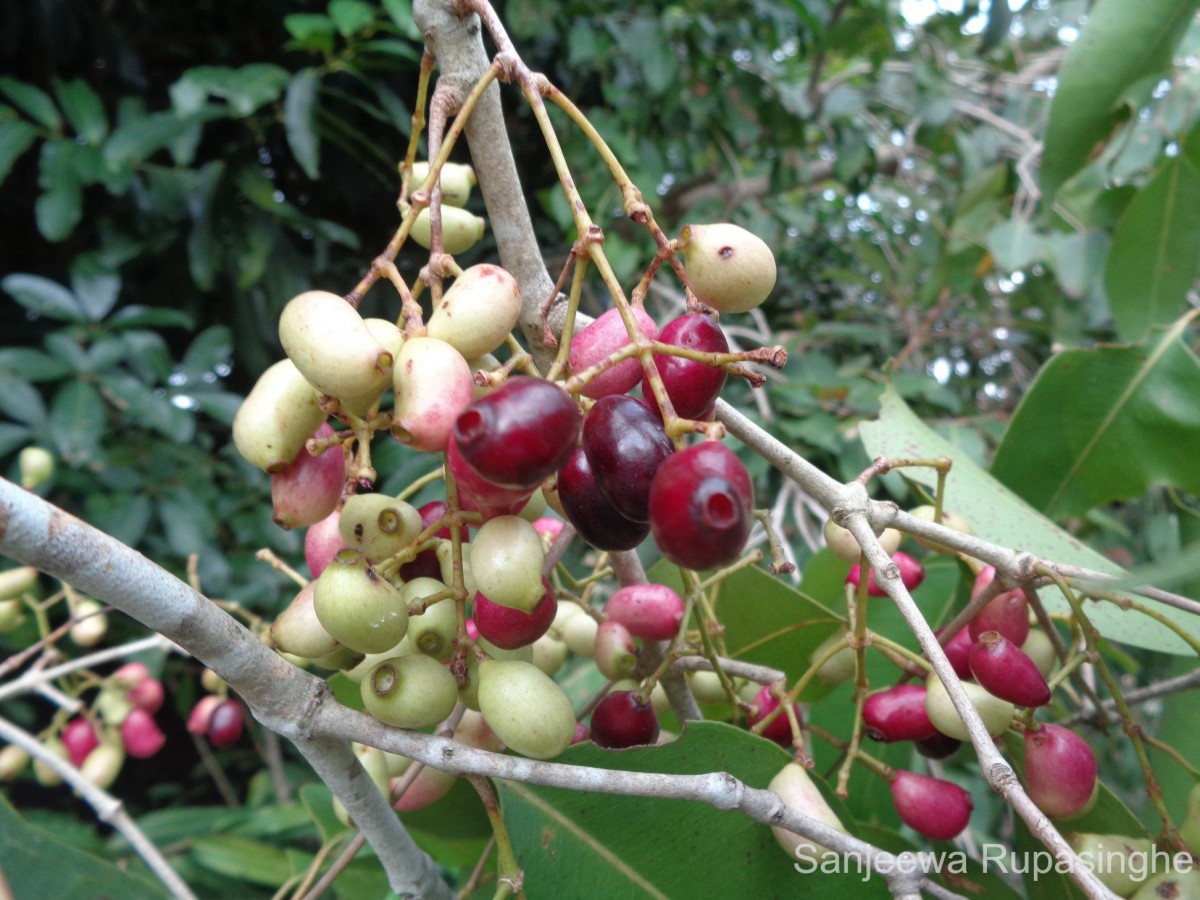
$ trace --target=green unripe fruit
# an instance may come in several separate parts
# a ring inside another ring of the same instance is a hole
[[[829,518],[824,527],[824,537],[827,545],[833,554],[846,561],[857,564],[861,558],[861,548],[851,532]],[[881,545],[889,557],[899,549],[903,535],[895,529],[887,528],[878,537]]]
[[[466,210],[444,205],[441,211],[443,249],[447,253],[454,255],[465,251],[482,238],[485,228],[485,220]],[[410,232],[411,237],[421,246],[427,249],[431,248],[432,242],[430,209],[426,208],[419,213]]]
[[[361,683],[360,688],[365,710],[380,722],[399,728],[423,728],[439,724],[451,713],[458,699],[457,681],[446,667],[431,657],[415,654],[408,656],[391,658],[376,665]]]
[[[533,657],[532,663],[552,678],[565,662],[569,651],[565,643],[549,634],[545,634],[532,643]]]
[[[472,373],[463,355],[445,341],[432,337],[412,337],[405,342],[398,357],[393,374],[395,394],[391,433],[400,442],[426,452],[445,452],[457,417],[474,398],[474,385]]]
[[[68,633],[70,638],[75,645],[82,648],[90,648],[96,646],[106,635],[108,622],[106,613],[102,612],[104,605],[90,598],[86,598],[79,601],[75,606],[74,613],[80,620],[70,628]]]
[[[295,458],[307,440],[327,417],[319,405],[320,393],[307,382],[290,359],[284,359],[268,368],[259,378],[236,414],[232,428],[232,436],[237,450],[250,464],[269,473],[282,472]]]
[[[353,742],[352,748],[359,761],[371,782],[380,793],[387,797],[389,777],[387,757],[389,755],[379,749]],[[335,795],[333,803],[335,814],[341,823],[346,827],[354,827],[351,818],[339,799]]]
[[[409,622],[409,639],[413,648],[417,651],[443,661],[449,659],[454,651],[458,625],[456,602],[448,596],[425,607],[424,611],[411,615]],[[407,582],[401,592],[406,605],[416,608],[428,597],[446,590],[446,586],[435,579],[423,577]]]
[[[541,488],[539,486],[519,512],[519,516],[532,524],[545,515],[547,510],[547,503]]]
[[[590,615],[586,614],[576,615],[566,620],[561,629],[562,638],[571,652],[589,658],[593,656],[596,636],[599,628],[598,623]]]
[[[285,352],[308,382],[321,393],[347,400],[377,397],[390,382],[394,357],[377,340],[356,309],[338,295],[325,291],[307,291],[291,299],[280,314],[279,335]]]
[[[55,461],[53,455],[44,448],[36,446],[28,446],[21,450],[18,457],[18,468],[21,484],[24,489],[32,491],[44,484],[54,475]]]
[[[53,787],[62,784],[63,780],[61,775],[44,760],[35,758],[33,764],[33,769],[36,781],[44,787]],[[49,754],[65,762],[69,762],[69,755],[61,740],[54,738],[43,741],[42,746]]]
[[[575,733],[575,718],[571,703],[558,685],[531,663],[491,659],[481,663],[479,673],[480,686],[478,695],[480,710],[495,734],[505,745],[519,753],[537,759],[547,759],[559,755],[571,742]]]
[[[1188,798],[1187,809],[1184,821],[1179,828],[1180,837],[1189,848],[1194,855],[1200,855],[1200,783],[1191,789]]]
[[[350,680],[360,684],[374,667],[387,659],[415,654],[415,651],[407,634],[395,647],[381,653],[362,656],[358,664],[344,671],[344,675]],[[412,619],[410,615],[410,629],[411,627]]]
[[[12,599],[8,600],[0,600],[0,634],[6,634],[18,628],[25,621],[24,606],[21,600]]]
[[[961,741],[970,741],[966,727],[952,703],[948,693],[936,674],[932,673],[926,678],[926,710],[933,725],[943,734]],[[987,731],[994,738],[1005,732],[1011,723],[1015,710],[1014,705],[992,695],[979,685],[972,682],[961,682],[962,687],[982,720]]]
[[[520,291],[515,278],[502,267],[491,264],[480,264],[468,268],[457,278],[435,306],[427,324],[427,336],[447,342],[468,359],[490,353],[503,345],[518,321],[521,309]]]
[[[331,653],[318,658],[313,661],[319,667],[332,671],[352,669],[361,664],[365,657],[363,653],[344,646],[339,645],[337,649]]]
[[[703,225],[687,225],[681,231],[679,241],[680,251],[685,258],[688,284],[699,299],[718,311],[731,313],[746,312],[760,305],[770,293],[776,282],[776,266],[773,254],[764,241],[745,229],[729,222]]]
[[[479,668],[481,660],[475,653],[467,653],[466,657],[467,673],[466,678],[459,688],[459,696],[464,705],[470,709],[478,711]],[[481,650],[491,659],[516,661],[533,663],[534,649],[529,645],[509,650],[497,647],[483,638],[478,638],[475,643],[477,649]]]
[[[1194,868],[1184,872],[1163,872],[1153,876],[1143,884],[1133,896],[1132,900],[1200,900],[1200,871]]]
[[[345,501],[338,522],[339,533],[348,547],[358,548],[369,559],[377,562],[392,556],[412,542],[422,531],[420,513],[410,504],[385,494],[355,494]]]
[[[687,673],[687,680],[697,702],[701,704],[725,703],[729,699],[718,675],[712,671],[701,670]]]
[[[0,753],[0,781],[7,782],[11,781],[21,774],[30,763],[30,755],[26,750],[16,745],[7,745]]]
[[[542,571],[545,561],[544,545],[531,523],[517,516],[498,516],[484,523],[470,545],[471,567],[478,590],[494,603],[529,613],[543,597],[545,589],[542,583]]]
[[[1120,897],[1130,897],[1149,874],[1149,863],[1154,846],[1149,839],[1117,835],[1077,833],[1070,836],[1069,843],[1104,885]]]
[[[443,204],[455,207],[462,207],[466,205],[473,187],[477,182],[475,172],[470,165],[447,162],[441,168],[439,181]],[[424,185],[429,175],[429,163],[425,161],[418,161],[413,163],[410,180],[410,188],[415,189]]]
[[[438,560],[443,582],[447,585],[453,584],[453,549],[451,540],[441,540],[434,550]],[[461,546],[462,578],[468,595],[473,597],[479,589],[474,576],[470,555],[470,545],[464,542]]]
[[[973,534],[971,527],[966,519],[956,513],[943,509],[941,525],[966,535]],[[948,555],[955,555],[956,551],[946,545],[924,538],[913,536],[917,543],[931,551]],[[935,520],[935,508],[931,505],[922,505],[911,510],[910,514],[917,518],[932,522]]]
[[[377,573],[359,549],[345,548],[338,553],[316,581],[314,608],[319,622],[332,637],[351,650],[360,653],[378,653],[395,646],[404,636],[408,627],[408,612],[398,590]]]
[[[845,833],[846,829],[838,817],[829,806],[803,765],[789,762],[769,783],[768,790],[778,795],[785,805],[802,814],[813,818],[832,829]],[[772,831],[777,841],[792,860],[816,861],[829,851],[826,847],[778,826],[772,826]]]
[[[133,704],[128,698],[128,690],[116,684],[108,684],[98,693],[92,702],[92,708],[95,714],[107,725],[118,728],[133,709]]]
[[[299,591],[284,611],[280,613],[270,628],[271,641],[276,649],[306,659],[316,659],[331,653],[338,648],[337,642],[322,626],[316,615],[314,604],[316,582],[312,581]]]

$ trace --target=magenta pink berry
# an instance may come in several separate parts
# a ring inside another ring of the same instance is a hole
[[[544,516],[534,521],[533,525],[538,534],[545,539],[552,541],[556,540],[561,532],[565,524],[561,519],[548,516]]]
[[[473,622],[478,634],[501,649],[513,649],[530,645],[547,632],[554,620],[558,606],[553,589],[548,581],[543,577],[544,595],[528,613],[518,609],[496,604],[481,593],[476,592],[473,603]]]
[[[199,699],[194,706],[189,715],[186,727],[189,733],[196,735],[203,735],[207,733],[214,711],[222,702],[221,698],[212,694],[207,694]]]
[[[1017,589],[1000,593],[986,604],[972,619],[968,625],[970,636],[976,642],[985,631],[996,631],[1003,635],[1018,648],[1023,644],[1030,631],[1028,603],[1022,591]],[[972,592],[972,598],[978,597],[991,583],[996,573],[992,566],[985,566],[977,576]]]
[[[72,765],[80,767],[93,750],[99,745],[99,740],[91,724],[86,718],[78,717],[69,721],[63,729],[61,739]]]
[[[304,546],[306,561],[313,579],[318,578],[323,570],[327,567],[338,552],[346,546],[339,529],[340,510],[335,510],[326,517],[308,528],[306,532]]]
[[[756,694],[750,704],[755,708],[747,717],[748,726],[754,727],[780,706],[781,700],[773,695],[769,686],[764,685]],[[760,734],[766,738],[786,748],[793,747],[793,735],[789,719],[785,712],[780,712]],[[793,703],[793,709],[798,723],[802,722],[801,711],[798,703]]]
[[[1030,657],[998,631],[987,631],[981,634],[969,652],[969,665],[978,683],[991,694],[1016,705],[1024,707],[1038,707],[1050,703],[1051,693],[1046,680]]]
[[[917,588],[923,581],[925,577],[925,571],[921,563],[909,555],[901,551],[892,554],[892,560],[899,570],[901,580],[907,590],[911,592]],[[886,597],[886,592],[876,583],[875,572],[871,570],[868,577],[868,596],[875,597]],[[860,564],[855,564],[847,574],[845,582],[858,588],[861,576],[861,568]]]
[[[129,756],[140,759],[150,758],[159,752],[165,744],[166,738],[150,713],[140,708],[134,708],[121,724],[120,731],[125,750]]]
[[[286,529],[315,524],[330,514],[336,507],[341,496],[345,478],[345,457],[341,445],[334,445],[326,448],[320,456],[313,456],[304,447],[285,468],[271,475],[271,491],[273,506],[273,519],[277,524]],[[326,422],[313,433],[312,438],[319,440],[332,437],[336,433]]]
[[[152,676],[148,667],[143,663],[134,661],[124,664],[114,671],[110,677],[111,681],[118,686],[127,690],[132,690]]]
[[[135,706],[152,715],[161,708],[165,698],[165,692],[162,682],[154,678],[148,678],[126,692],[126,699]]]
[[[1027,729],[1024,737],[1027,792],[1036,805],[1050,818],[1068,818],[1082,812],[1090,802],[1097,785],[1097,764],[1094,753],[1086,741],[1068,729],[1057,725],[1041,725],[1037,730]]]
[[[613,353],[629,345],[630,338],[619,310],[614,308],[603,313],[593,322],[577,333],[572,341],[569,358],[572,373],[579,374],[607,358]],[[640,361],[635,357],[616,364],[590,380],[582,391],[584,397],[599,398],[608,395],[626,393],[638,383],[644,373]],[[633,306],[631,311],[637,323],[638,329],[645,338],[653,341],[658,335],[657,325],[644,310]]]
[[[867,735],[875,741],[890,742],[907,740],[918,741],[934,737],[937,733],[926,711],[926,690],[923,684],[902,684],[870,694],[865,700],[863,708],[863,719]]]
[[[969,664],[969,654],[973,643],[968,633],[968,629],[964,626],[942,647],[956,674],[961,680],[971,680],[973,676]],[[945,629],[940,627],[934,634],[940,638]]]
[[[671,640],[678,633],[686,606],[678,593],[666,585],[652,584],[639,585],[635,584],[620,588],[610,597],[605,606],[605,612],[609,619],[619,622],[635,636],[650,640]]]
[[[959,786],[947,781],[899,769],[890,786],[895,807],[902,821],[911,828],[926,837],[936,840],[950,840],[960,834],[967,826],[974,804],[969,793]]]

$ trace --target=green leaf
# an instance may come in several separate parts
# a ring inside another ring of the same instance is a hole
[[[1185,308],[1187,294],[1200,272],[1200,256],[1194,251],[1200,244],[1200,173],[1186,157],[1180,156],[1166,161],[1152,179],[1132,200],[1117,223],[1105,273],[1105,284],[1116,329],[1124,340],[1140,340],[1152,326],[1170,324]]]
[[[299,799],[320,832],[322,841],[326,843],[347,831],[346,826],[341,823],[334,811],[331,791],[322,783],[308,783],[299,789]]]
[[[74,380],[64,385],[55,396],[51,406],[49,423],[53,439],[61,455],[70,465],[81,466],[94,461],[99,451],[99,443],[104,434],[107,422],[104,402],[99,393],[90,383],[80,380]]]
[[[414,19],[410,0],[383,0],[383,6],[390,18],[402,35],[414,41],[423,41],[423,36]]]
[[[14,164],[29,148],[37,138],[37,130],[28,123],[20,120],[0,122],[0,184],[7,178]]]
[[[151,500],[144,494],[129,494],[121,492],[109,494],[96,493],[88,496],[85,507],[86,520],[112,537],[130,546],[137,546],[145,535],[152,513]]]
[[[62,119],[53,101],[48,94],[36,87],[9,76],[0,77],[0,90],[18,107],[37,123],[54,132],[59,132],[62,127]]]
[[[101,263],[93,255],[83,255],[76,258],[71,271],[71,281],[74,294],[90,321],[97,322],[105,318],[115,305],[120,293],[122,282],[120,275]]]
[[[232,352],[232,337],[229,327],[222,325],[214,325],[197,335],[188,348],[180,365],[190,381],[203,381],[206,375],[211,375],[219,368],[227,363]]]
[[[32,441],[32,432],[28,427],[4,422],[0,422],[0,456],[5,456],[24,446]]]
[[[68,119],[77,133],[84,137],[91,144],[101,144],[108,133],[108,122],[102,100],[84,80],[64,81],[56,78],[54,84],[57,99]]]
[[[284,103],[284,123],[288,143],[299,165],[310,178],[315,179],[319,176],[319,139],[314,127],[314,118],[320,77],[317,69],[309,68],[296,73],[289,84]]]
[[[1050,239],[1049,254],[1053,262],[1054,273],[1060,287],[1066,295],[1074,299],[1082,298],[1096,281],[1102,270],[1110,245],[1109,235],[1101,231],[1060,233]]]
[[[104,146],[103,155],[106,163],[111,171],[115,172],[124,167],[141,162],[171,144],[185,127],[185,121],[170,111],[136,116],[118,126]]]
[[[74,166],[76,146],[68,139],[44,142],[39,161],[39,184],[44,190],[35,203],[35,218],[39,232],[49,241],[56,242],[64,240],[72,234],[82,217],[82,192],[79,176]]]
[[[265,63],[253,63],[237,69],[220,66],[202,66],[187,70],[180,79],[171,86],[170,91],[174,107],[181,116],[189,116],[200,111],[209,95],[226,100],[233,112],[242,117],[248,116],[261,107],[278,99],[289,79],[289,73],[279,66]]]
[[[69,322],[82,322],[85,317],[78,301],[68,290],[57,283],[40,276],[24,274],[11,274],[0,281],[0,287],[25,308],[41,316]]]
[[[182,328],[189,329],[195,326],[191,315],[181,310],[132,305],[122,307],[113,317],[108,324],[115,328],[131,329],[136,328]]]
[[[366,29],[372,22],[374,18],[374,6],[359,0],[331,0],[328,6],[328,14],[340,34],[344,37],[349,37]]]
[[[594,897],[600,884],[606,897],[691,897],[888,897],[881,878],[866,886],[854,875],[798,874],[766,825],[698,803],[588,793],[503,781],[498,783],[503,814],[529,889],[564,897]],[[658,747],[605,751],[589,743],[570,747],[556,762],[644,772],[691,774],[726,771],[753,787],[764,788],[790,757],[774,744],[723,723],[693,722],[677,741]]]
[[[19,375],[0,372],[0,411],[11,418],[32,426],[37,426],[46,420],[46,409],[40,393]]]
[[[1174,50],[1191,23],[1200,0],[1140,0],[1135,4],[1120,0],[1101,0],[1091,9],[1079,39],[1070,48],[1058,72],[1058,82],[1051,106],[1042,155],[1041,189],[1049,201],[1063,183],[1089,160],[1095,147],[1110,132],[1112,114],[1130,84],[1164,69],[1170,62]]]
[[[1024,219],[1015,218],[997,225],[988,234],[987,245],[999,269],[1006,271],[1022,269],[1043,258],[1045,251],[1045,242],[1043,237],[1035,232],[1030,222]]]
[[[721,584],[716,597],[716,609],[725,630],[724,635],[729,656],[734,659],[777,668],[787,673],[789,681],[794,681],[807,669],[811,653],[835,631],[843,628],[835,614],[818,602],[762,569],[751,567],[733,574]],[[653,566],[648,576],[654,582],[668,585],[679,591],[683,590],[678,569],[664,560]],[[800,698],[811,702],[826,693],[832,688],[814,678]]]
[[[20,817],[6,799],[0,794],[0,865],[8,885],[19,896],[53,898],[57,900],[90,900],[97,897],[147,898],[167,897],[165,890],[155,882],[122,869],[63,841],[51,831],[31,825]]]
[[[71,372],[70,368],[60,361],[40,351],[19,347],[0,348],[0,369],[5,369],[14,374],[19,374],[22,379],[32,382],[55,380],[63,377]]]
[[[977,536],[1001,546],[1016,547],[1047,559],[1120,575],[1121,568],[1054,524],[1009,488],[994,463],[992,476],[980,468],[960,450],[936,434],[913,413],[890,385],[882,395],[880,419],[860,425],[863,444],[870,458],[884,455],[896,458],[931,458],[945,455],[954,462],[946,481],[946,507],[966,517]],[[1093,622],[1109,640],[1169,653],[1191,653],[1185,642],[1167,628],[1141,616],[1122,612],[1110,604],[1100,604],[1088,610]],[[1056,414],[1051,427],[1031,436],[1034,442],[1049,439],[1059,430],[1069,405],[1061,393],[1050,403]],[[1050,612],[1065,612],[1070,608],[1058,592],[1044,589],[1039,594]],[[937,477],[933,470],[919,467],[905,470],[909,478],[930,488],[936,487]],[[1160,610],[1191,632],[1197,623],[1171,609]],[[1191,397],[1200,397],[1200,388],[1194,388]],[[1153,445],[1144,444],[1138,452],[1149,450]]]
[[[1142,344],[1066,351],[1055,356],[1043,369],[1018,408],[997,451],[991,472],[1049,517],[1079,515],[1100,504],[1139,496],[1152,484],[1161,483],[1193,492],[1200,491],[1200,467],[1196,463],[1196,449],[1200,444],[1200,361],[1182,340],[1190,315],[1169,329],[1152,333]]]
[[[225,875],[255,884],[277,888],[294,873],[285,851],[263,842],[223,835],[218,837],[205,837],[194,840],[190,846],[190,856],[200,866]]]
[[[283,20],[284,27],[293,38],[299,41],[307,43],[316,38],[333,35],[335,29],[332,21],[326,16],[322,14],[297,13],[286,15]]]

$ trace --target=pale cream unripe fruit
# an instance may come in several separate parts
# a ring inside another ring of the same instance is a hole
[[[842,683],[855,675],[857,670],[856,653],[848,646],[844,646],[819,665],[816,677],[825,684],[834,685]],[[819,660],[836,644],[845,640],[846,635],[845,631],[836,631],[814,649],[809,658],[810,664],[814,664]]]
[[[563,624],[561,629],[562,639],[572,653],[589,658],[594,654],[595,641],[599,626],[596,620],[590,615],[584,613],[567,619]]]
[[[932,673],[926,678],[926,709],[932,723],[941,733],[961,741],[969,741],[969,735],[965,725],[951,701],[948,693],[936,674]],[[959,682],[980,717],[990,736],[996,737],[1005,732],[1011,723],[1015,710],[1014,704],[991,695],[980,685],[971,682]]]
[[[495,734],[505,745],[523,755],[538,759],[547,759],[556,756],[568,747],[575,734],[575,718],[571,703],[558,685],[535,666],[528,662],[489,659],[480,663],[478,697],[480,711]]]
[[[22,449],[18,456],[18,469],[22,488],[29,490],[35,490],[51,478],[54,472],[55,462],[53,455],[47,449],[37,446],[29,446]]]
[[[404,636],[408,627],[408,612],[398,590],[374,570],[360,551],[354,548],[346,548],[339,552],[317,580],[314,597],[314,608],[318,619],[327,632],[348,649],[362,653],[378,653],[395,646]]]
[[[824,528],[824,537],[827,545],[833,554],[846,561],[857,564],[861,559],[861,549],[854,535],[847,529],[837,523],[832,519],[827,519]],[[889,557],[897,551],[904,536],[897,529],[888,528],[878,535],[879,542]]]
[[[106,738],[90,752],[80,767],[80,772],[84,779],[103,791],[111,786],[121,771],[125,758],[125,747],[119,738]]]
[[[276,363],[263,372],[238,410],[232,425],[232,436],[237,450],[249,463],[269,473],[281,471],[297,456],[307,440],[327,417],[319,405],[320,394],[304,377],[289,358]]]
[[[391,658],[377,664],[360,684],[361,694],[365,710],[380,722],[399,728],[423,728],[438,724],[450,714],[458,699],[458,688],[456,680],[446,667],[433,658],[420,654]]]
[[[391,434],[401,442],[423,452],[445,452],[457,417],[474,398],[474,384],[471,370],[464,356],[448,343],[433,337],[413,337],[404,342],[392,373],[395,396]]]
[[[356,309],[341,297],[329,291],[306,291],[290,300],[281,313],[279,325],[279,336],[285,352],[309,383],[320,392],[340,399],[353,400],[377,397],[388,386],[394,361],[393,355],[381,345]]]
[[[470,544],[471,565],[477,589],[494,603],[529,613],[543,597],[542,570],[546,558],[541,539],[531,523],[517,516],[498,516],[484,523]]]
[[[453,255],[464,252],[482,238],[485,230],[485,220],[466,210],[444,204],[441,211],[443,251]],[[431,248],[432,241],[430,209],[426,208],[419,213],[410,232],[411,237],[421,246],[427,249]]]
[[[394,361],[398,358],[404,342],[404,335],[400,328],[392,321],[378,318],[365,318],[364,323],[371,334],[386,351],[391,354]],[[373,393],[357,398],[340,398],[343,410],[359,417],[365,417],[382,395],[382,390],[378,393]],[[386,388],[386,383],[382,386]]]
[[[679,234],[680,251],[685,258],[689,286],[701,301],[720,312],[736,313],[748,311],[760,305],[770,293],[776,282],[776,266],[773,254],[764,241],[745,229],[730,223],[686,225]]]
[[[786,806],[831,828],[844,833],[846,829],[838,817],[829,806],[803,765],[792,762],[784,766],[768,785],[768,789],[779,796]],[[793,860],[817,861],[830,850],[823,845],[779,826],[772,826],[772,831],[777,841]]]
[[[364,555],[375,562],[388,558],[411,543],[422,532],[420,513],[410,504],[385,494],[372,493],[352,495],[343,505],[338,523],[339,532],[346,545],[361,550]]]
[[[104,605],[95,600],[88,598],[84,598],[77,603],[74,610],[74,615],[80,620],[69,628],[69,635],[73,643],[82,648],[90,648],[96,646],[104,637],[107,631],[108,622],[106,613],[102,612]]]
[[[1020,649],[1033,661],[1044,678],[1049,678],[1057,664],[1057,656],[1051,639],[1045,632],[1036,628],[1032,628]]]
[[[437,545],[434,552],[438,560],[443,582],[447,585],[454,584],[453,544],[449,539],[443,539]],[[464,585],[468,595],[473,597],[478,589],[474,576],[470,555],[470,545],[465,543],[461,545],[462,576]]]
[[[459,688],[459,698],[467,708],[479,711],[479,689],[480,681],[479,674],[481,659],[475,652],[466,654],[467,672],[466,678]],[[475,643],[476,648],[484,652],[489,659],[533,663],[534,659],[534,651],[532,646],[528,645],[510,650],[499,648],[480,636]]]
[[[950,529],[968,535],[973,534],[970,524],[963,516],[951,511],[943,510],[941,524]],[[930,551],[949,555],[953,555],[957,552],[946,545],[925,538],[914,536],[915,541]],[[931,505],[922,505],[911,510],[909,515],[932,522],[935,520],[935,507]]]
[[[516,325],[521,311],[520,291],[515,278],[502,267],[491,264],[480,264],[468,268],[457,278],[434,307],[426,326],[428,336],[446,341],[467,358],[481,357],[500,347]]]
[[[36,567],[30,566],[22,566],[0,572],[0,600],[18,599],[24,594],[32,590],[37,586],[38,578],[38,571]]]
[[[1149,839],[1121,835],[1086,833],[1076,833],[1069,836],[1069,842],[1076,853],[1081,855],[1085,863],[1091,866],[1097,878],[1109,889],[1120,897],[1130,897],[1151,872],[1150,859],[1155,847]]]
[[[441,168],[439,182],[443,204],[455,207],[462,207],[466,205],[473,187],[477,182],[474,170],[470,165],[447,162]],[[420,188],[427,181],[429,173],[429,161],[415,161],[411,167],[410,189]]]

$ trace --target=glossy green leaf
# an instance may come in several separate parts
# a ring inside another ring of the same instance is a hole
[[[165,112],[131,117],[116,128],[103,148],[104,159],[110,170],[115,172],[122,168],[142,161],[170,145],[179,135],[184,123],[178,116],[171,112]]]
[[[1117,223],[1105,272],[1105,284],[1114,321],[1121,338],[1130,341],[1140,340],[1151,327],[1170,325],[1185,308],[1187,295],[1200,273],[1200,255],[1195,251],[1200,245],[1200,173],[1186,156],[1178,156],[1165,162],[1149,183],[1134,197]]]
[[[70,465],[79,466],[92,462],[98,454],[100,441],[103,436],[107,425],[104,401],[95,387],[84,380],[73,380],[64,385],[55,396],[51,408],[49,422],[52,437],[61,455]]]
[[[340,34],[345,38],[365,30],[374,19],[374,7],[370,4],[357,0],[331,0],[327,9],[328,14]]]
[[[1140,496],[1151,484],[1165,484],[1193,492],[1200,491],[1200,467],[1196,462],[1196,449],[1200,442],[1200,361],[1181,339],[1188,323],[1187,317],[1168,330],[1154,332],[1140,345],[1065,351],[1057,355],[1043,369],[1021,403],[996,454],[992,473],[1034,506],[1052,517],[1079,515],[1100,504]]]
[[[35,219],[39,232],[49,241],[56,242],[64,240],[70,236],[82,218],[82,191],[79,174],[76,170],[75,164],[81,157],[75,144],[69,138],[47,142],[42,145],[39,161],[39,186],[44,190],[35,202]]]
[[[0,184],[6,179],[16,161],[31,147],[37,137],[37,130],[28,123],[21,120],[0,122]]]
[[[40,425],[46,418],[46,408],[39,391],[15,373],[0,372],[0,412],[8,417],[32,426]]]
[[[100,144],[108,134],[108,122],[103,103],[94,90],[83,80],[64,81],[55,79],[55,91],[58,101],[75,131],[92,144]]]
[[[120,294],[122,282],[121,276],[91,256],[81,256],[76,259],[71,272],[71,285],[78,302],[91,321],[100,321],[110,312],[115,305]]]
[[[0,865],[8,888],[18,897],[55,898],[59,900],[93,900],[98,897],[153,898],[168,896],[162,886],[151,879],[124,870],[66,842],[49,830],[27,823],[0,793]]]
[[[14,105],[18,107],[37,123],[54,132],[60,131],[62,127],[62,120],[57,108],[48,94],[36,87],[9,76],[0,77],[0,90]]]
[[[698,803],[587,793],[503,781],[498,783],[504,817],[531,896],[652,898],[757,897],[888,897],[881,879],[865,885],[857,877],[797,873],[766,825]],[[695,722],[677,741],[663,746],[607,752],[590,743],[570,747],[556,762],[678,775],[727,771],[751,786],[764,788],[790,757],[774,744],[735,727],[713,722]]]
[[[734,574],[719,585],[714,606],[724,629],[724,640],[730,658],[777,668],[787,673],[790,681],[795,681],[808,668],[811,652],[841,626],[834,613],[817,601],[761,569],[750,567]],[[650,580],[683,591],[678,568],[661,560],[649,573]],[[831,688],[815,678],[806,688],[800,699],[811,701],[825,694]]]
[[[191,842],[189,855],[197,864],[216,872],[255,884],[276,888],[293,875],[293,868],[285,851],[263,842],[223,835],[216,837],[199,838]]]
[[[383,7],[401,34],[414,41],[422,41],[423,37],[413,18],[411,0],[383,0]]]
[[[877,456],[929,458],[945,455],[955,463],[946,480],[946,507],[966,516],[976,535],[1001,546],[1017,548],[1051,560],[1115,574],[1122,572],[1118,566],[1054,524],[1004,483],[999,474],[988,474],[969,459],[964,453],[931,430],[904,402],[891,386],[881,396],[881,415],[877,420],[863,423],[860,428],[864,447],[872,458]],[[1135,614],[1122,612],[1108,603],[1088,610],[1093,622],[1110,640],[1163,652],[1191,653],[1186,643],[1164,626]],[[930,468],[906,468],[906,476],[931,489],[936,487],[936,473]],[[1059,593],[1042,588],[1040,598],[1052,612],[1064,612],[1070,608]],[[1192,632],[1198,627],[1194,619],[1176,611],[1163,608],[1162,612]],[[1056,415],[1052,431],[1060,428],[1066,403],[1051,403]],[[1032,443],[1052,437],[1045,431],[1031,434]],[[1070,464],[1055,459],[1057,469]],[[1200,398],[1200,389],[1190,396]],[[1029,478],[1038,476],[1031,468]]]
[[[1140,0],[1136,4],[1120,0],[1101,0],[1090,11],[1079,38],[1073,43],[1060,67],[1044,141],[1041,170],[1041,191],[1050,199],[1061,185],[1087,162],[1096,146],[1111,130],[1113,113],[1126,90],[1137,80],[1162,70],[1170,61],[1172,53],[1193,19],[1200,0]]]
[[[189,69],[169,88],[175,110],[182,116],[187,117],[199,112],[209,96],[226,100],[234,113],[239,116],[248,116],[262,106],[278,99],[289,79],[289,72],[276,65],[265,63],[253,63],[236,69],[222,66],[200,66]]]
[[[320,142],[314,126],[317,94],[320,83],[320,76],[316,69],[308,68],[296,73],[289,83],[284,104],[284,121],[287,140],[297,162],[310,178],[316,179],[319,174],[319,160]]]

